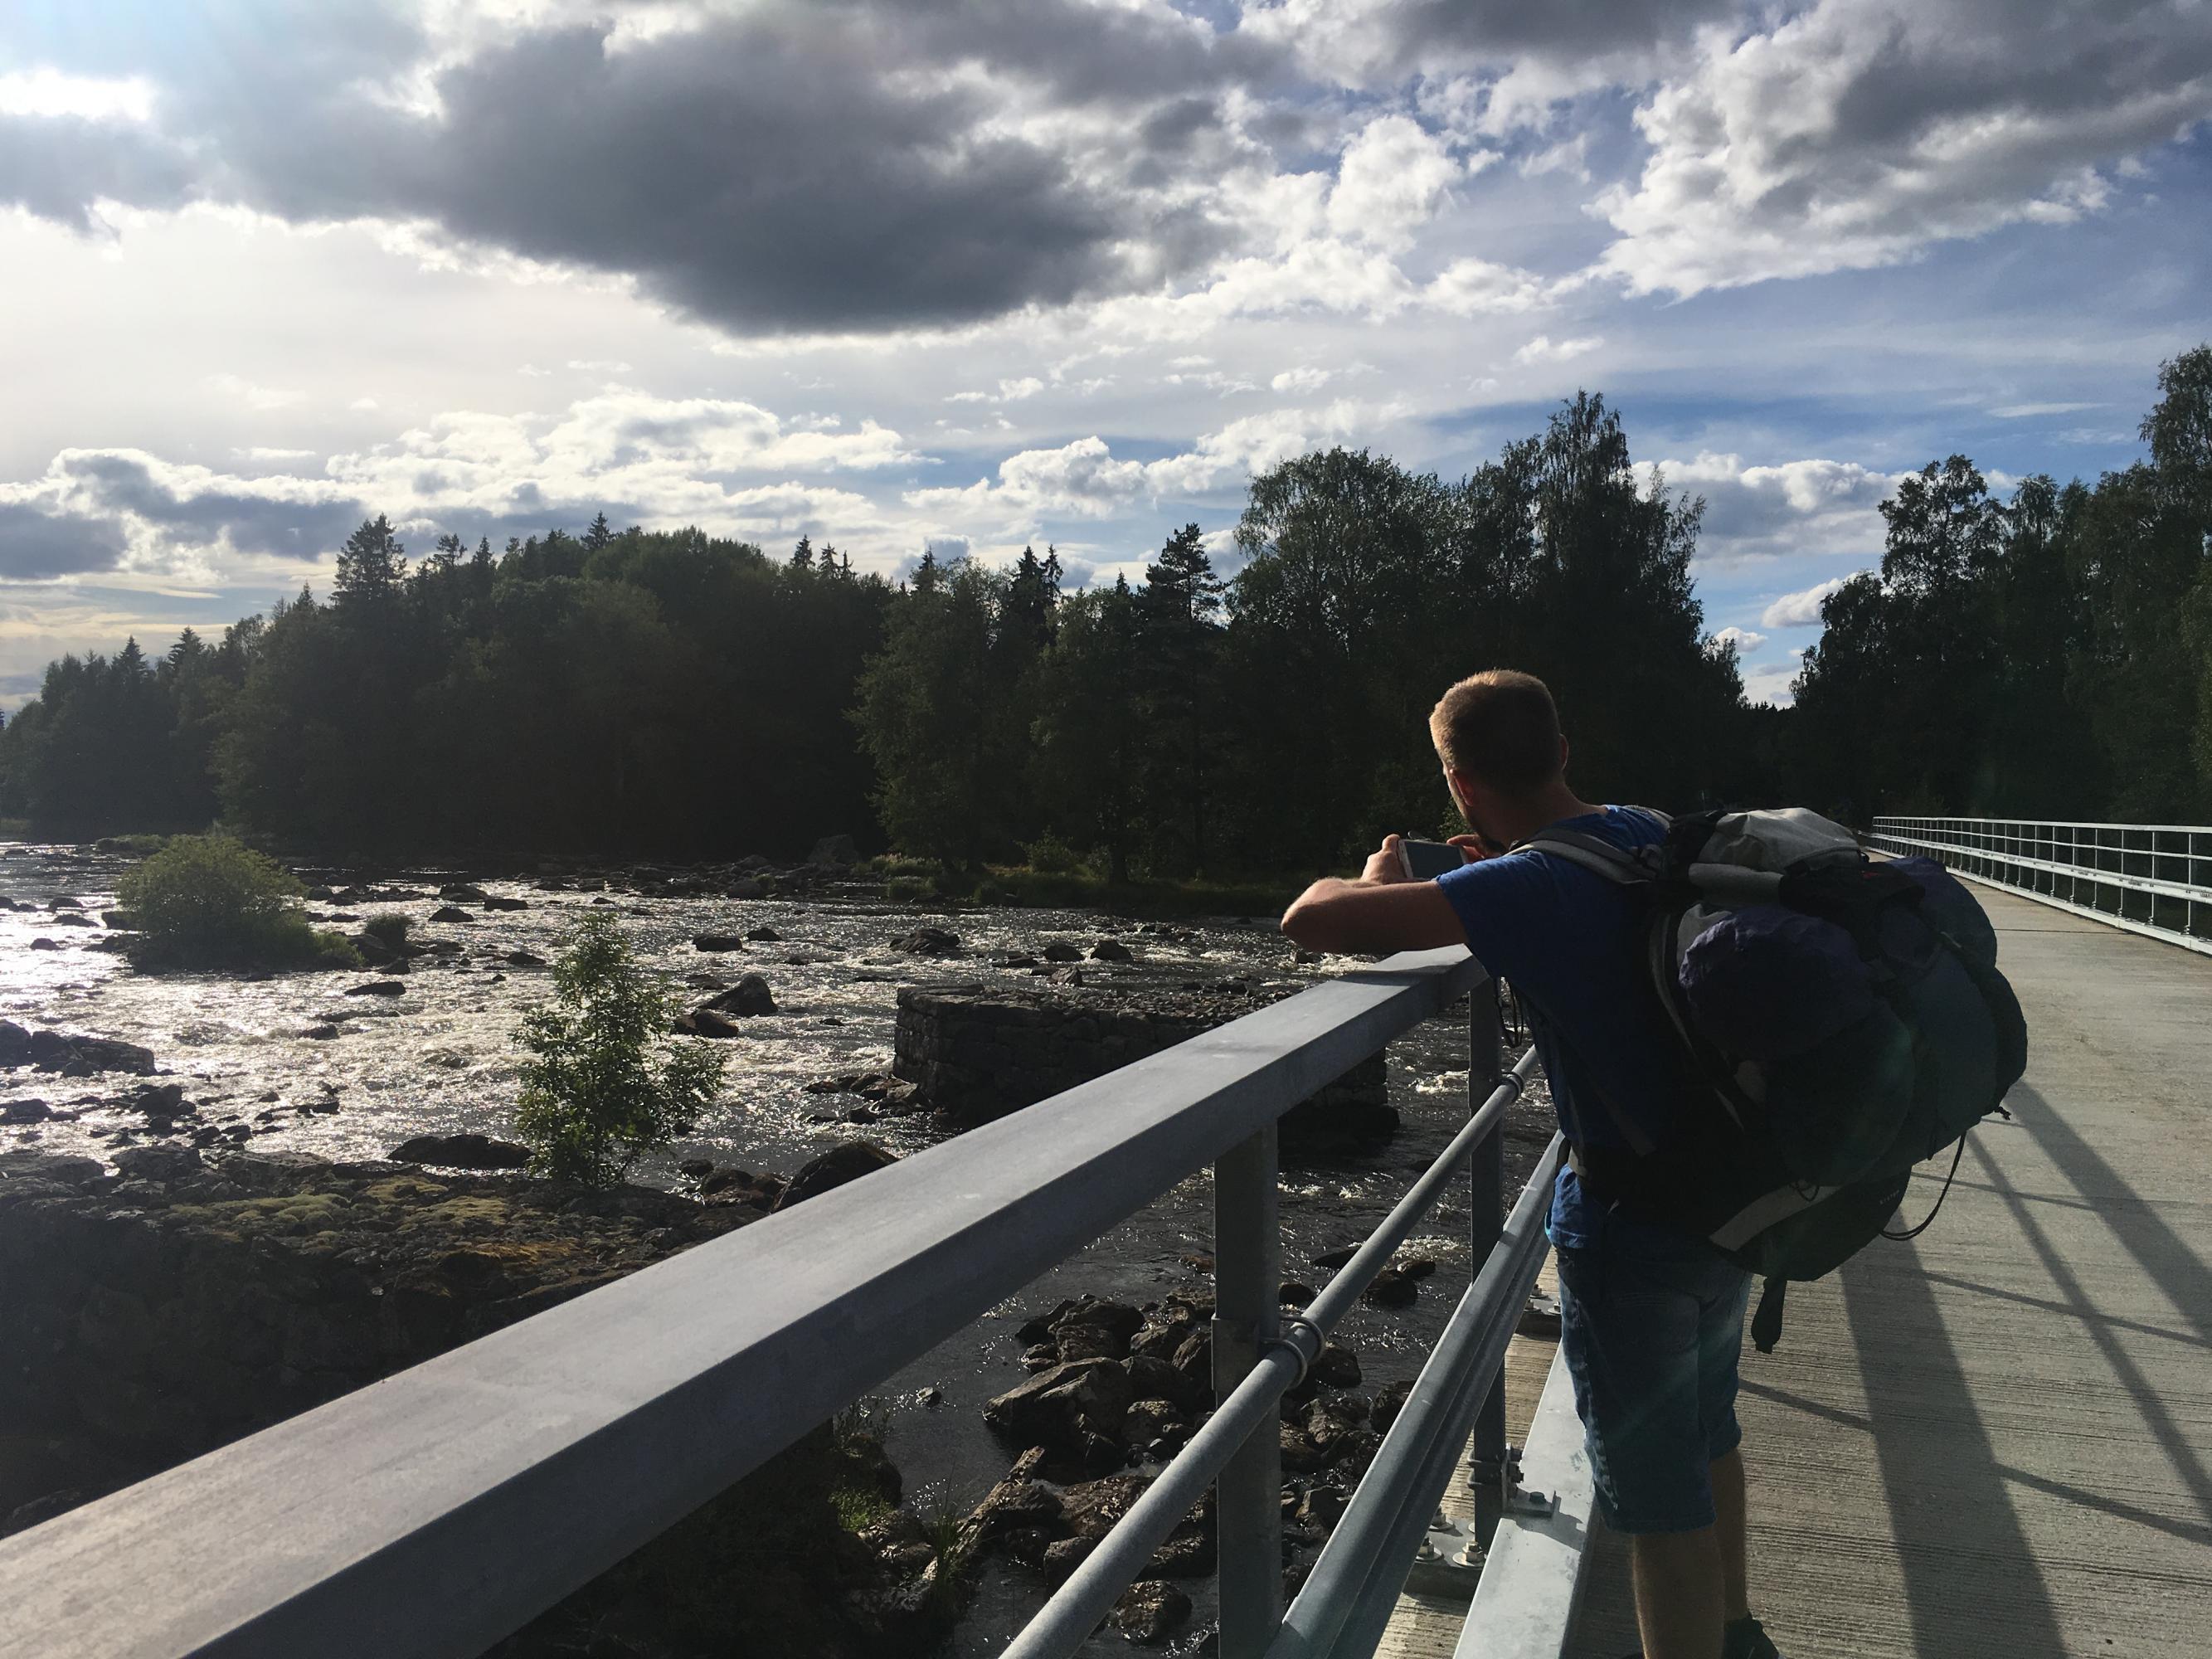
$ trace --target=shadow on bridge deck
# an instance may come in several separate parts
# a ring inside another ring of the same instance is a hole
[[[1745,1352],[1741,1411],[1751,1474],[1753,1603],[1790,1659],[2091,1656],[2202,1659],[2212,1641],[2212,960],[1996,891],[1975,889],[2001,933],[2001,957],[2031,1020],[2032,1064],[2008,1103],[2015,1117],[1976,1132],[1941,1218],[1913,1244],[1879,1243],[1832,1279],[1792,1289],[1783,1344],[1771,1356]],[[1577,1659],[1615,1659],[1636,1648],[1623,1546],[1605,1537],[1571,1654]],[[1940,1190],[1941,1175],[1915,1181],[1905,1213],[1917,1220]]]

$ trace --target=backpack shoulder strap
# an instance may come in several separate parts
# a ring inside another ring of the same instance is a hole
[[[1547,830],[1516,844],[1515,851],[1525,849],[1553,854],[1620,885],[1642,885],[1655,880],[1657,874],[1656,862],[1638,855],[1647,848],[1631,853],[1598,837],[1571,830]]]

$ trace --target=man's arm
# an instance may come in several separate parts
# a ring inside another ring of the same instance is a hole
[[[1306,948],[1334,952],[1377,955],[1467,944],[1467,934],[1449,900],[1434,881],[1407,878],[1400,860],[1397,836],[1392,835],[1369,860],[1360,878],[1351,880],[1331,878],[1316,882],[1292,903],[1281,920],[1281,931]]]

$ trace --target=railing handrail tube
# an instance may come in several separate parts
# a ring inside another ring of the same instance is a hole
[[[1455,1310],[1290,1610],[1266,1659],[1317,1659],[1339,1652],[1340,1638],[1352,1635],[1351,1653],[1369,1654],[1404,1580],[1406,1568],[1466,1443],[1476,1413],[1503,1359],[1529,1288],[1541,1267],[1547,1247],[1545,1226],[1564,1141],[1555,1133],[1492,1251]]]
[[[1519,1095],[1539,1060],[1533,1044],[1366,1240],[1291,1323],[1291,1330],[1263,1352],[1259,1362],[1002,1653],[1001,1659],[1063,1659],[1079,1649],[1253,1429],[1263,1423],[1317,1356],[1320,1346],[1433,1205],[1480,1140],[1500,1127],[1504,1111]]]
[[[1328,981],[213,1452],[0,1543],[0,1628],[40,1631],[45,1659],[180,1659],[184,1654],[354,1659],[467,1659],[642,1544],[840,1408],[1487,976],[1462,948],[1406,954]],[[115,1585],[159,1580],[158,1596],[118,1596]]]
[[[2039,858],[2000,848],[1975,847],[1969,844],[1877,830],[1876,837],[1930,851],[1952,851],[2056,874],[2076,877],[2130,890],[2199,902],[2212,902],[2212,886],[2134,875],[2125,872]],[[2133,856],[2166,856],[2208,861],[2189,854],[2150,854],[2148,849],[2125,849]]]
[[[1888,823],[1996,824],[2075,830],[2124,830],[2166,833],[2212,834],[2212,825],[2197,825],[2039,819],[1978,817],[1958,816],[1878,814],[1873,821],[1875,826]]]

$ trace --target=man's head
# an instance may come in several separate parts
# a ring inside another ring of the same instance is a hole
[[[1448,690],[1430,715],[1431,733],[1455,801],[1471,829],[1488,840],[1498,839],[1489,826],[1518,820],[1526,807],[1562,787],[1567,750],[1551,693],[1541,680],[1517,671],[1492,668],[1459,681]]]

